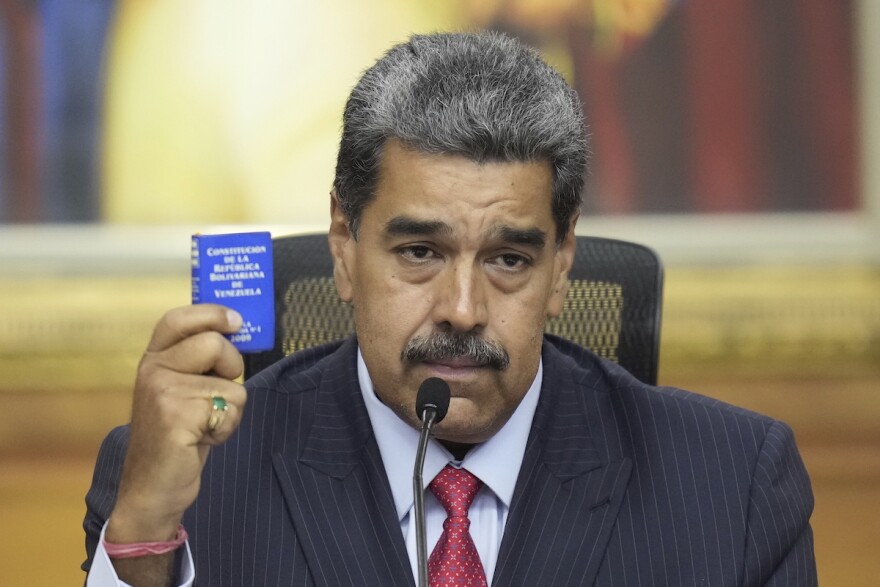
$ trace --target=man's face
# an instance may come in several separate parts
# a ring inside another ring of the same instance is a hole
[[[388,142],[384,152],[374,199],[363,209],[357,242],[350,234],[345,217],[334,200],[330,236],[337,288],[343,300],[353,302],[358,341],[378,397],[405,421],[418,428],[414,406],[418,387],[428,377],[441,377],[451,386],[451,401],[447,417],[433,429],[437,437],[448,442],[470,444],[486,441],[505,424],[532,383],[539,363],[545,318],[560,312],[575,248],[572,229],[559,249],[551,209],[553,175],[548,162],[477,163],[460,156],[426,154],[405,149],[395,141]],[[484,356],[460,353],[472,337]]]

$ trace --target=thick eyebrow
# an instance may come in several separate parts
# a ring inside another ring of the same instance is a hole
[[[440,234],[452,234],[452,228],[445,222],[434,220],[429,221],[421,220],[406,216],[398,216],[389,220],[385,225],[385,232],[386,236],[426,236]]]
[[[536,249],[543,249],[546,243],[547,237],[546,232],[538,228],[521,229],[507,225],[497,225],[492,228],[492,233],[498,237],[504,242],[532,247]]]
[[[453,232],[452,227],[443,221],[435,220],[420,220],[407,216],[398,216],[389,220],[385,225],[385,233],[386,237],[411,236],[431,236],[441,234],[450,236]],[[527,246],[540,250],[545,246],[547,239],[546,232],[538,228],[523,229],[504,224],[497,224],[492,227],[489,235],[506,243]]]

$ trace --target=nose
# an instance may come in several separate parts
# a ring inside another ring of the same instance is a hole
[[[488,314],[485,278],[473,260],[463,260],[449,264],[439,279],[435,279],[437,290],[434,297],[436,301],[433,310],[433,320],[436,325],[461,332],[479,331],[486,325]]]

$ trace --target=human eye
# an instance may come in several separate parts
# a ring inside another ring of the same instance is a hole
[[[406,245],[398,248],[397,251],[398,255],[408,262],[415,263],[424,263],[434,259],[437,255],[431,248],[425,245]]]
[[[512,272],[518,272],[523,271],[531,265],[531,259],[524,255],[517,253],[507,252],[498,255],[490,260],[490,262],[505,271]]]

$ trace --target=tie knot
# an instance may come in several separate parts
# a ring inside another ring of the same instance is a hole
[[[469,508],[476,494],[483,484],[476,476],[464,469],[460,469],[447,465],[434,479],[430,484],[429,488],[444,508],[449,517],[467,517]]]

